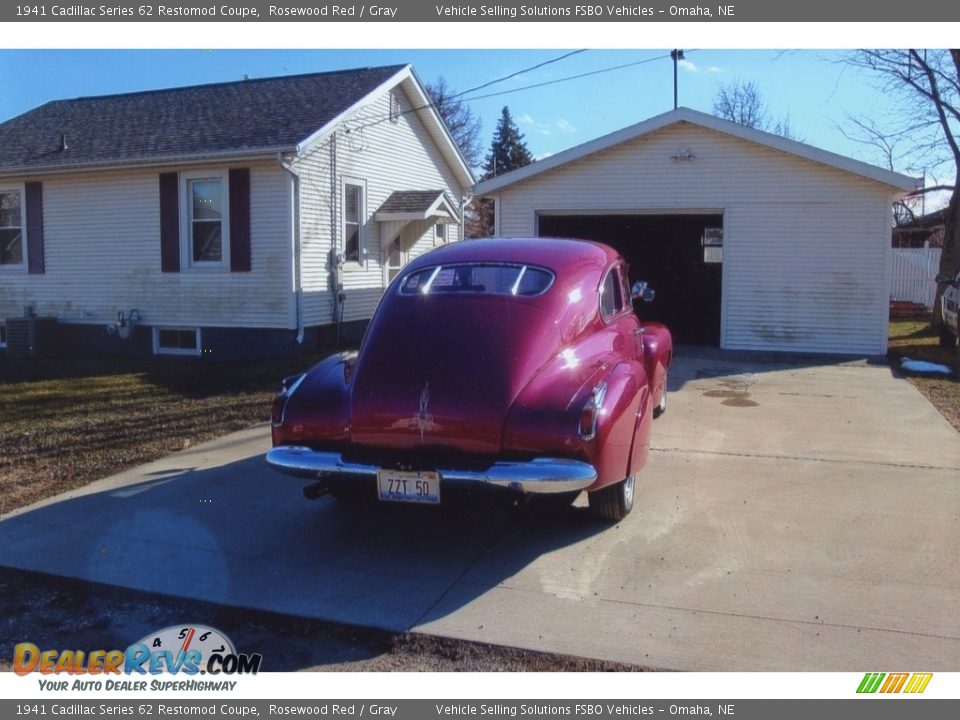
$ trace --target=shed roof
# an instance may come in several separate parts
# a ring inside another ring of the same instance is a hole
[[[803,143],[745,126],[685,107],[681,107],[587,142],[505,174],[476,184],[472,190],[479,195],[490,194],[591,155],[655,132],[675,124],[685,122],[748,141],[765,147],[797,156],[881,183],[899,191],[915,190],[916,179]]]

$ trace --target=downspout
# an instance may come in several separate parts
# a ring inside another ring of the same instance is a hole
[[[460,200],[460,220],[459,224],[460,228],[459,237],[461,241],[466,240],[466,208],[472,198],[468,193],[462,193]]]
[[[291,175],[294,185],[293,249],[294,270],[295,309],[297,331],[296,342],[299,347],[303,345],[305,331],[303,317],[302,251],[301,224],[301,178],[299,174],[294,168],[290,154],[279,152],[278,161],[281,167]]]
[[[330,265],[330,276],[333,293],[331,321],[336,324],[336,344],[339,348],[341,343],[345,301],[342,272],[344,257],[343,253],[339,248],[341,227],[339,214],[341,186],[338,169],[338,134],[335,130],[331,135],[329,168],[330,172],[330,190],[331,196],[329,217],[331,225],[330,230],[331,236]]]

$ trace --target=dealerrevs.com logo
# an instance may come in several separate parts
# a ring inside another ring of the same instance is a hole
[[[13,669],[20,676],[36,672],[46,675],[157,675],[161,674],[212,675],[257,674],[262,660],[261,654],[238,654],[228,637],[216,629],[200,625],[172,626],[151,634],[122,650],[97,650],[89,651],[70,649],[60,650],[54,649],[42,650],[35,644],[27,642],[15,645]]]
[[[856,692],[870,694],[876,693],[887,694],[919,694],[924,692],[934,673],[919,673],[897,672],[892,673],[868,672],[864,676]]]

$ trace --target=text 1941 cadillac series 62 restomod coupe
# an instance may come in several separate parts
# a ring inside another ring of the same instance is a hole
[[[637,320],[631,300],[653,298],[643,282],[629,288],[626,263],[613,249],[601,244],[577,240],[498,238],[454,243],[427,253],[409,263],[386,290],[358,351],[331,356],[304,374],[287,379],[271,408],[273,446],[266,461],[279,472],[317,480],[304,491],[310,497],[361,490],[384,501],[438,503],[446,487],[487,485],[525,494],[549,494],[571,500],[586,489],[591,510],[602,519],[618,520],[632,509],[636,477],[647,459],[652,418],[665,409],[667,373],[672,355],[671,333],[661,324]]]

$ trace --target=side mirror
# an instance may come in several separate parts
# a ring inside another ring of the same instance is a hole
[[[631,300],[641,299],[646,302],[650,302],[654,300],[655,296],[655,291],[649,287],[647,283],[643,281],[636,281],[631,289]]]
[[[956,279],[948,273],[938,273],[934,281],[938,284],[956,285],[957,283]]]

